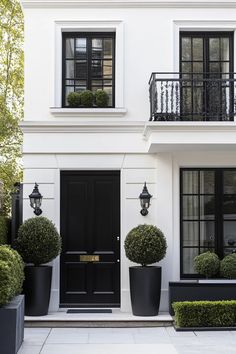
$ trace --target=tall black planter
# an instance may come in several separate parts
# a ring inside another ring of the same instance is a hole
[[[23,292],[25,295],[25,314],[29,316],[40,316],[47,315],[48,311],[50,296],[51,289],[52,267],[50,266],[25,266],[25,280],[23,286]]]
[[[130,281],[131,301],[133,314],[137,316],[154,316],[158,315],[159,309],[161,289],[161,267],[151,266],[145,267],[129,267]]]

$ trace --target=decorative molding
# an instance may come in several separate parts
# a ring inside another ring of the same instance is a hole
[[[124,108],[93,108],[89,109],[81,108],[50,108],[50,112],[53,116],[63,118],[72,118],[70,117],[79,118],[91,118],[102,117],[107,118],[118,117],[122,117],[126,114],[127,110]]]
[[[20,127],[24,133],[138,133],[142,134],[146,122],[117,122],[92,122],[64,121],[30,121],[24,121],[20,123]]]
[[[150,122],[146,123],[143,132],[143,136],[144,140],[148,140],[152,132],[176,132],[180,133],[197,132],[201,133],[202,132],[206,133],[215,132],[225,133],[230,132],[236,132],[236,122],[201,122],[198,121],[194,122]]]
[[[60,0],[21,0],[22,7],[25,8],[188,8],[236,8],[236,0],[226,0],[228,1],[220,0],[179,0],[173,1],[165,0],[153,0],[149,1],[141,0],[131,0],[127,1],[123,0]]]

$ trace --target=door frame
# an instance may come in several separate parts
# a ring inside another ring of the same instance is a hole
[[[61,179],[62,174],[75,174],[85,175],[89,173],[94,174],[92,173],[97,173],[101,174],[106,173],[114,174],[116,172],[119,177],[120,198],[119,199],[119,224],[120,228],[119,253],[119,259],[121,260],[122,254],[121,249],[121,241],[122,223],[121,225],[122,219],[122,209],[121,211],[122,203],[122,184],[121,186],[122,178],[122,173],[121,169],[106,169],[108,168],[94,169],[89,168],[83,169],[69,169],[63,168],[59,170],[59,219],[60,231],[61,229],[61,221],[62,209],[61,190],[62,186]],[[72,305],[74,304],[64,306],[61,303],[61,258],[59,261],[59,308],[78,308],[79,307]],[[119,304],[116,306],[112,306],[112,308],[121,308],[122,293],[121,272],[122,271],[121,266],[121,261],[119,263]],[[88,306],[81,304],[79,308],[84,308],[84,307],[89,308],[89,307],[94,308],[111,308],[111,306],[100,304],[93,306]]]

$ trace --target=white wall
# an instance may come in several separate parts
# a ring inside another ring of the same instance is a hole
[[[56,23],[61,22],[67,23],[69,28],[74,28],[87,22],[96,24],[100,21],[111,22],[118,22],[123,24],[123,39],[117,55],[122,52],[124,62],[119,61],[119,65],[124,65],[124,78],[117,77],[116,80],[123,80],[124,107],[128,110],[124,118],[113,118],[120,120],[140,120],[147,121],[149,117],[149,102],[148,81],[152,71],[178,71],[178,33],[181,28],[196,30],[209,28],[217,30],[236,30],[236,9],[192,8],[103,8],[36,8],[26,8],[25,13],[25,120],[56,120],[50,112],[50,107],[55,106],[55,84],[60,95],[61,73],[60,66],[55,64],[61,61],[61,54],[56,51]]]

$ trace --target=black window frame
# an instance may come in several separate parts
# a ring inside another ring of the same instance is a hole
[[[236,171],[236,167],[209,168],[205,167],[204,168],[198,167],[191,167],[187,168],[183,167],[184,168],[180,168],[180,231],[180,278],[182,279],[205,278],[198,274],[188,274],[183,272],[183,260],[184,262],[183,252],[184,248],[198,248],[198,250],[205,248],[200,245],[200,229],[198,226],[198,237],[199,243],[197,247],[195,246],[184,246],[183,237],[183,225],[184,221],[183,216],[183,195],[196,195],[201,196],[208,195],[208,193],[200,193],[200,171],[215,171],[215,177],[214,194],[209,195],[214,195],[215,203],[215,217],[214,221],[215,229],[215,243],[214,252],[216,252],[220,258],[223,258],[224,242],[224,227],[223,204],[224,198],[223,183],[224,171]],[[183,171],[198,171],[198,194],[193,194],[183,193]],[[199,223],[204,220],[199,219],[193,220]],[[234,195],[236,200],[236,193],[232,193],[228,195]],[[236,219],[231,219],[231,221],[236,221]],[[228,248],[233,248],[229,246]],[[234,248],[236,249],[236,245]],[[199,208],[200,210],[200,203]]]
[[[179,67],[180,79],[184,73],[182,69],[182,63],[190,63],[191,67],[191,72],[190,77],[192,80],[194,76],[193,63],[202,62],[203,66],[203,79],[209,79],[210,69],[210,63],[219,62],[222,69],[222,63],[227,62],[229,63],[229,70],[228,74],[230,79],[234,79],[234,31],[180,31],[179,36]],[[209,49],[209,38],[229,38],[229,60],[225,61],[223,60],[216,61],[210,60]],[[193,48],[192,44],[193,38],[203,38],[203,56],[202,60],[193,60]],[[182,60],[182,39],[187,37],[191,38],[191,60]],[[229,121],[234,121],[234,85],[232,81],[230,92],[230,111],[231,113]],[[205,87],[203,98],[202,113],[204,112],[203,116],[208,112],[209,106],[209,99],[207,91]],[[188,115],[193,117],[194,108],[193,110],[193,94],[194,86],[192,86],[191,91],[191,114]],[[180,103],[180,107],[182,113],[184,111],[183,106],[183,99],[181,97]],[[183,96],[183,89],[187,87],[182,84],[181,89],[181,96]],[[208,120],[207,116],[202,120]],[[221,70],[222,74],[224,72]]]
[[[92,32],[63,32],[62,35],[62,100],[61,104],[62,108],[69,108],[65,103],[66,95],[66,79],[65,75],[66,69],[66,38],[77,38],[82,37],[87,39],[88,43],[88,59],[87,82],[88,80],[87,89],[91,91],[91,82],[92,78],[91,78],[92,46],[92,38],[111,38],[113,42],[112,55],[112,79],[109,81],[112,81],[112,105],[110,105],[106,108],[115,108],[115,69],[116,63],[115,59],[116,36],[116,32],[99,32],[96,31]],[[75,84],[71,86],[76,86]]]

